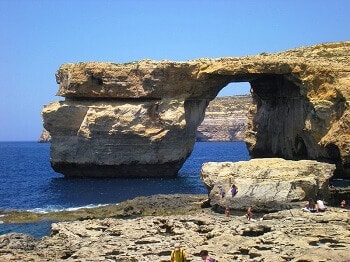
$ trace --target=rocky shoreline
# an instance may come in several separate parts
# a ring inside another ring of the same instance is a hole
[[[42,213],[37,213],[25,211],[0,211],[1,219],[2,223],[22,223],[46,221],[68,221],[93,219],[114,218],[127,218],[139,216],[158,216],[176,214],[189,214],[200,211],[203,207],[208,206],[207,202],[208,196],[201,194],[179,194],[165,195],[162,194],[158,195],[137,197],[133,199],[124,201],[117,204],[113,204],[91,208],[83,208],[73,211],[65,211]]]
[[[302,202],[296,203],[295,208],[271,213],[254,215],[257,221],[247,221],[241,211],[232,210],[229,217],[221,213],[216,213],[207,207],[207,195],[157,195],[149,197],[141,197],[116,205],[88,211],[90,215],[85,214],[72,221],[53,223],[50,236],[37,240],[28,235],[14,233],[0,236],[0,261],[7,261],[169,261],[171,249],[176,242],[180,242],[190,255],[189,261],[201,261],[198,254],[201,249],[207,249],[219,261],[348,261],[348,251],[350,247],[350,210],[336,207],[329,207],[325,213],[310,213],[301,211]]]

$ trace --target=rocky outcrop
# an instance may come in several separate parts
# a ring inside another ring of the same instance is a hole
[[[97,207],[87,208],[80,208],[73,211],[69,211],[65,210],[45,213],[39,213],[27,211],[12,210],[0,210],[0,224],[25,223],[40,223],[40,221],[68,221],[92,219],[113,218],[129,218],[137,216],[147,216],[151,215],[156,216],[168,215],[177,214],[175,215],[185,214],[189,215],[200,211],[203,206],[208,206],[208,196],[205,194],[168,194],[170,195],[158,194],[160,195],[145,196],[137,197],[133,199],[127,200],[117,204],[102,205]]]
[[[71,176],[117,177],[168,176],[174,176],[192,150],[194,142],[195,129],[198,124],[194,122],[202,120],[197,114],[203,114],[203,104],[195,102],[185,106],[184,101],[166,101],[122,102],[110,101],[106,103],[102,101],[93,102],[93,106],[89,101],[68,101],[51,104],[49,108],[44,109],[45,126],[52,136],[51,147],[51,162],[55,171]],[[185,117],[185,108],[189,111]],[[192,132],[185,132],[190,128]],[[63,117],[57,120],[57,116]],[[193,124],[189,124],[191,120]]]
[[[350,221],[349,210],[337,208],[330,208],[324,213],[309,213],[303,212],[299,209],[293,209],[265,215],[255,213],[255,218],[262,221],[247,221],[242,215],[231,210],[231,217],[213,213],[207,210],[191,215],[152,216],[127,219],[116,219],[112,218],[56,223],[52,225],[50,236],[41,239],[36,241],[25,235],[6,235],[0,236],[0,261],[134,261],[155,261],[166,262],[170,260],[171,251],[175,243],[180,242],[189,255],[189,262],[202,261],[198,254],[201,249],[207,249],[213,257],[220,261],[226,262],[235,261],[301,261],[311,262],[320,261],[348,261],[348,251],[350,247]]]
[[[331,164],[317,162],[308,160],[294,161],[272,158],[264,159],[253,159],[249,161],[213,163],[215,162],[204,163],[201,170],[201,176],[203,181],[209,190],[210,203],[214,208],[223,210],[227,207],[241,210],[245,210],[251,205],[255,211],[269,212],[286,209],[292,207],[294,203],[311,198],[315,200],[318,199],[328,200],[330,198],[329,185],[329,180],[332,178],[335,166]],[[233,197],[230,190],[233,183],[238,189],[238,193]]]
[[[27,251],[29,250],[33,250],[37,242],[35,238],[30,235],[23,234],[17,233],[12,233],[8,234],[4,237],[0,237],[0,250],[6,249],[11,250],[17,250],[15,249]]]
[[[241,96],[218,97],[211,101],[208,106],[205,113],[205,117],[202,123],[197,129],[196,136],[196,140],[201,142],[206,141],[243,141],[248,125],[248,116],[249,110],[252,105],[252,97],[249,95],[243,95]]]
[[[46,130],[44,128],[38,140],[39,143],[46,143],[51,141],[51,136],[49,132]]]
[[[52,137],[51,152],[51,164],[56,171],[68,176],[120,177],[161,176],[174,176],[192,151],[197,128],[203,120],[206,107],[222,88],[232,82],[250,82],[255,107],[249,111],[248,131],[245,138],[252,158],[271,157],[281,157],[287,159],[308,159],[336,163],[338,175],[347,176],[350,167],[349,96],[350,68],[349,64],[350,42],[317,45],[274,54],[261,54],[256,56],[237,58],[201,59],[185,62],[155,61],[145,60],[126,64],[104,63],[86,63],[68,64],[61,66],[56,75],[57,81],[60,85],[58,95],[65,97],[65,101],[56,102],[43,107],[44,128],[49,131]]]

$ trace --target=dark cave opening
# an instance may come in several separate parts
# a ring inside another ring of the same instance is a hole
[[[295,150],[295,155],[294,155],[296,159],[307,159],[308,155],[308,151],[304,141],[301,136],[297,135],[295,139],[295,146],[294,144]]]
[[[290,81],[289,77],[282,75],[262,75],[250,81],[252,89],[253,100],[256,104],[257,110],[253,120],[253,131],[256,132],[256,145],[252,147],[251,154],[253,158],[262,157],[280,157],[286,159],[315,159],[314,155],[309,149],[315,148],[315,143],[312,142],[312,139],[303,139],[306,135],[304,129],[305,119],[309,110],[312,105],[305,96],[302,95],[300,88],[295,82]]]

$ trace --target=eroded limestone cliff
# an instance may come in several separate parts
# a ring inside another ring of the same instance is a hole
[[[291,50],[279,53],[236,58],[202,59],[184,62],[156,61],[145,60],[126,64],[106,63],[88,63],[66,64],[60,67],[56,75],[59,86],[58,95],[65,97],[65,101],[56,102],[44,107],[42,113],[44,120],[44,126],[52,135],[51,154],[51,164],[56,171],[68,176],[129,176],[174,176],[191,152],[194,144],[196,130],[204,118],[204,113],[209,101],[213,99],[223,87],[232,82],[250,82],[255,107],[250,110],[248,130],[245,139],[252,157],[281,157],[287,159],[309,159],[335,163],[339,174],[350,177],[350,115],[349,111],[350,83],[350,42],[324,44]]]
[[[208,106],[205,113],[205,117],[202,123],[197,129],[196,137],[197,141],[243,141],[248,124],[248,114],[249,110],[252,105],[252,97],[249,95],[244,95],[242,96],[218,97],[211,101]]]
[[[205,141],[243,141],[245,132],[247,130],[249,109],[252,105],[252,99],[251,95],[240,95],[236,96],[217,97],[210,102],[206,110],[204,119],[196,131],[196,141],[204,142]],[[51,142],[51,136],[47,130],[43,129],[42,133],[38,141],[39,143]]]

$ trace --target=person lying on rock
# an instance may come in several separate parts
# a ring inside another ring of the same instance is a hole
[[[171,259],[170,257],[171,262],[186,262],[188,257],[188,256],[185,250],[180,247],[182,246],[178,243],[176,243],[174,247],[174,249],[171,253]]]
[[[317,207],[315,202],[311,197],[308,202],[306,204],[304,208],[301,209],[304,211],[313,213],[317,211]]]

